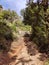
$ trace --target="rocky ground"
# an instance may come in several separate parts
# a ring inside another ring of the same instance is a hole
[[[0,65],[44,65],[43,62],[45,58],[41,56],[43,55],[42,54],[38,52],[37,48],[34,48],[37,46],[33,45],[32,47],[32,43],[30,42],[27,42],[26,39],[25,41],[23,37],[19,38],[19,39],[16,43],[16,41],[13,42],[11,46],[11,50],[7,53],[6,52],[2,53],[0,53]],[[31,43],[31,45],[29,44],[30,43]]]

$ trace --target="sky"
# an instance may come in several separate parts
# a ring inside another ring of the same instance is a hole
[[[15,11],[19,14],[17,15],[20,15],[21,8],[22,9],[26,7],[26,0],[0,0],[0,5],[2,5],[4,9],[10,9]]]

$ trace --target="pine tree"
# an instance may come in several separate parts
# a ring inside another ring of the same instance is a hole
[[[49,16],[49,14],[47,14],[48,4],[48,0],[41,0],[43,1],[37,0],[37,2],[36,3],[32,2],[34,1],[30,2],[32,0],[29,0],[29,5],[28,3],[26,10],[25,8],[24,17],[24,21],[22,21],[26,24],[31,25],[32,29],[32,38],[35,43],[41,48],[41,47],[47,48],[49,44],[48,39],[49,41],[49,23],[47,19],[47,16]],[[47,47],[45,47],[45,46],[46,46]]]

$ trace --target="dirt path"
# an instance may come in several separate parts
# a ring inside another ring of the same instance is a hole
[[[28,53],[28,49],[26,43],[25,43],[23,38],[20,38],[17,42],[13,42],[11,46],[11,51],[7,53],[4,53],[4,54],[0,54],[0,65],[43,65],[43,61],[42,60],[40,60],[41,53],[37,52],[37,54],[36,53],[32,55],[31,55]],[[36,51],[34,51],[34,49],[32,51],[36,52]],[[30,51],[31,51],[31,50]]]

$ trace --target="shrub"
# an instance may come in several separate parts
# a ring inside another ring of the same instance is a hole
[[[11,45],[11,43],[13,39],[12,31],[10,27],[5,24],[7,23],[1,22],[0,23],[0,49],[5,50],[9,50]]]

